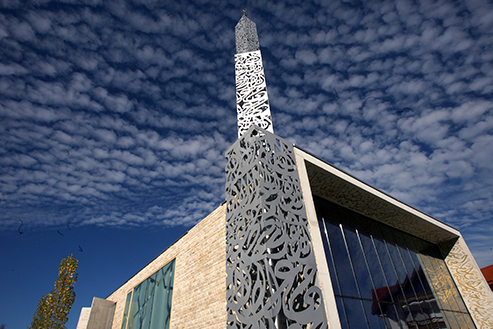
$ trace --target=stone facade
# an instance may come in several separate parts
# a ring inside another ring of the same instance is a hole
[[[173,289],[171,319],[171,328],[224,328],[226,324],[226,277],[225,266],[226,262],[225,223],[225,205],[222,205],[201,221],[175,243],[114,292],[106,299],[116,303],[115,311],[112,329],[121,329],[121,325],[127,293],[173,259],[175,259],[175,269]]]
[[[91,308],[89,307],[83,307],[81,310],[79,317],[78,323],[76,329],[86,329],[90,314],[91,310]]]
[[[463,238],[459,238],[445,260],[454,280],[478,328],[493,328],[493,293],[490,289],[484,277],[481,272]]]

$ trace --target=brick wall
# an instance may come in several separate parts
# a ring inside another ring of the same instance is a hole
[[[171,260],[176,258],[171,316],[171,328],[225,328],[227,319],[226,308],[226,276],[225,205],[222,205],[196,225],[190,231],[171,246],[112,294],[106,299],[116,303],[115,314],[112,329],[121,329],[121,325],[127,293]]]

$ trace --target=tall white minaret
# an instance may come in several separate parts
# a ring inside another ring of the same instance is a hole
[[[236,45],[235,66],[237,107],[238,137],[239,139],[253,124],[274,134],[264,71],[257,33],[256,24],[247,17],[246,9],[241,18],[235,28]]]

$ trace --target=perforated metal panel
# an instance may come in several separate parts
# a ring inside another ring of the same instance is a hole
[[[253,124],[272,133],[273,133],[273,128],[267,90],[261,54],[260,50],[249,52],[235,55],[236,96],[237,100],[238,138],[240,138]]]
[[[229,328],[327,328],[327,321],[322,294],[317,284],[317,272],[294,154],[293,144],[257,127],[252,127],[227,151],[226,181],[227,221],[226,232],[227,248],[227,307]]]

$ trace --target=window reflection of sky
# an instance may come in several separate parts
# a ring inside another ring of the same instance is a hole
[[[463,313],[465,309],[450,276],[436,265],[443,263],[437,246],[431,244],[368,218],[321,199],[315,198],[317,212],[329,269],[332,281],[342,328],[404,328],[422,326],[461,328],[464,323],[472,324],[468,313]],[[431,288],[423,271],[423,267],[441,276],[448,275],[450,284],[441,286],[455,294],[454,300],[448,302],[445,309],[440,308]]]

